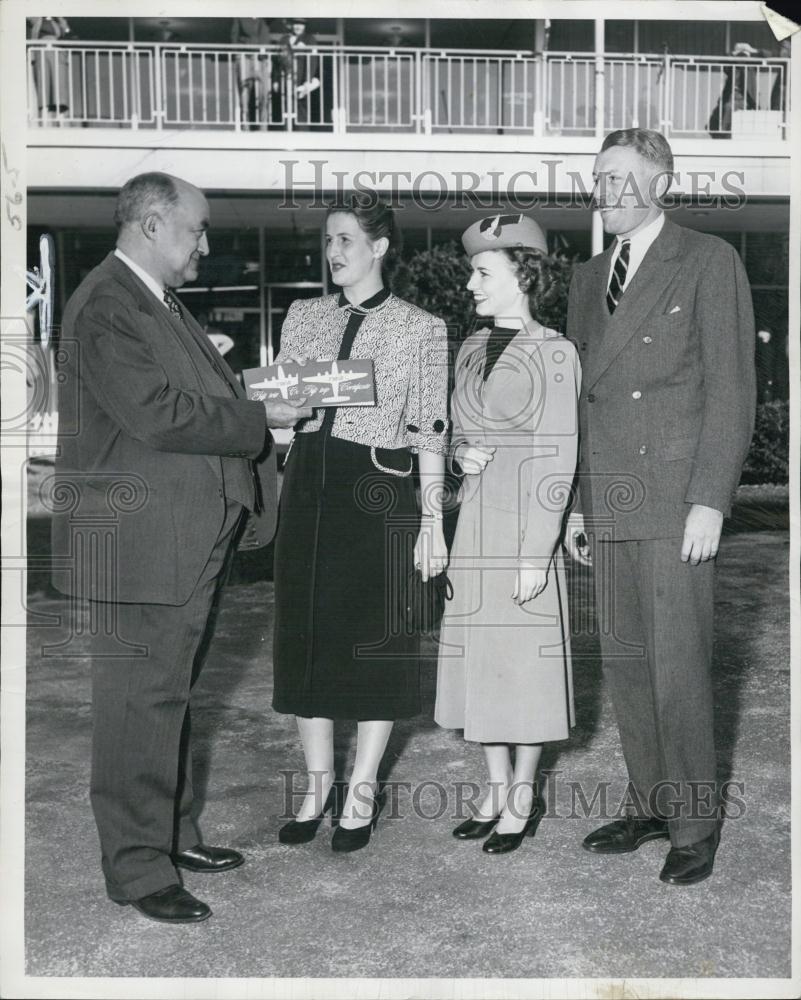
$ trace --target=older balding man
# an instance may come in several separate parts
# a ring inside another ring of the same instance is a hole
[[[226,871],[243,863],[238,851],[202,845],[194,820],[191,769],[189,698],[200,669],[211,613],[245,510],[259,512],[269,534],[275,520],[275,466],[269,427],[289,427],[312,411],[284,402],[265,404],[246,399],[237,379],[171,290],[197,277],[200,258],[208,253],[209,205],[200,189],[166,173],[145,173],[132,178],[119,192],[115,217],[119,233],[116,249],[85,278],[65,310],[57,483],[75,501],[53,518],[53,552],[70,566],[54,572],[54,585],[65,593],[97,603],[98,619],[116,624],[91,636],[93,727],[91,799],[99,833],[107,892],[114,902],[133,905],[150,919],[173,923],[198,922],[210,916],[212,910],[181,886],[177,867],[197,873]]]

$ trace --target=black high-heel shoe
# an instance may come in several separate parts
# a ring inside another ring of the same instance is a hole
[[[278,838],[281,843],[287,845],[295,845],[307,843],[313,840],[325,814],[329,811],[336,813],[339,794],[336,781],[331,787],[324,803],[321,813],[313,819],[301,821],[294,818],[279,829]]]
[[[482,846],[482,850],[489,854],[498,854],[507,853],[515,850],[519,847],[526,836],[533,837],[545,813],[545,801],[540,797],[535,797],[530,814],[522,830],[516,833],[499,833],[495,830]]]
[[[453,829],[452,834],[455,838],[463,840],[481,839],[491,832],[492,828],[498,823],[500,816],[490,820],[478,820],[471,818],[463,822]]]
[[[339,825],[332,836],[331,847],[333,851],[342,853],[351,852],[364,848],[369,842],[372,832],[376,827],[380,810],[379,798],[377,794],[374,798],[371,818],[367,823],[359,827],[347,829]]]

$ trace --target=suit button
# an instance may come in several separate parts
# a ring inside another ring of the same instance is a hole
[[[587,402],[592,403],[595,401],[595,395],[591,393],[590,392],[587,396]]]
[[[642,394],[639,390],[635,390],[632,394],[632,398],[635,400],[639,400],[642,396]]]
[[[647,447],[646,445],[642,445],[639,449],[639,454],[644,456],[647,452]]]
[[[649,336],[645,336],[641,339],[643,339],[643,343],[648,344],[652,343],[652,338]]]
[[[412,433],[419,433],[419,427],[415,425],[410,423],[411,424],[407,424],[407,431],[411,432]]]

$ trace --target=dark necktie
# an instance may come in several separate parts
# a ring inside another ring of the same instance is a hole
[[[179,319],[183,321],[183,316],[181,306],[177,299],[169,289],[164,289],[163,300],[168,307],[171,313]]]
[[[619,252],[613,270],[606,297],[607,306],[610,314],[613,314],[618,305],[621,298],[629,264],[630,240],[626,239],[621,241]]]

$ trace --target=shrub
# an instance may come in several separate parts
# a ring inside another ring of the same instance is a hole
[[[789,402],[782,400],[761,403],[757,408],[755,428],[749,452],[746,459],[741,480],[742,484],[787,483],[789,478],[788,458],[789,454]]]
[[[434,247],[430,250],[415,252],[409,260],[400,262],[396,267],[391,282],[393,291],[399,296],[442,318],[448,326],[450,338],[457,341],[464,339],[473,327],[475,317],[472,295],[465,289],[471,273],[469,262],[459,245],[452,241]]]

